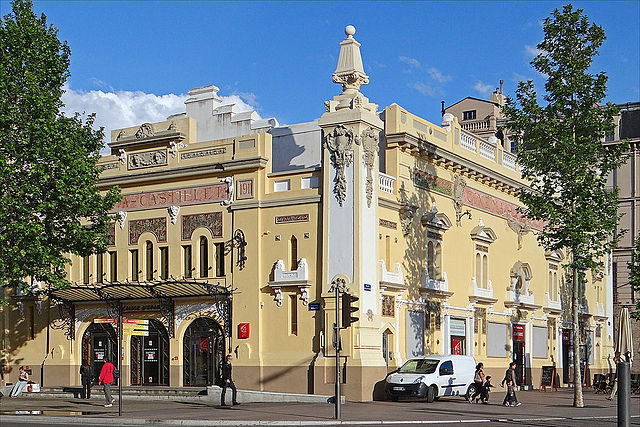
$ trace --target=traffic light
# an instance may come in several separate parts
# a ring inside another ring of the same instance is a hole
[[[342,299],[342,328],[347,328],[353,323],[360,319],[357,317],[353,317],[351,314],[358,311],[358,307],[351,305],[360,299],[347,293],[343,293],[341,297]]]

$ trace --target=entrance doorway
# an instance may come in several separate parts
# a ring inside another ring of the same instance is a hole
[[[513,360],[516,365],[516,380],[518,385],[525,385],[527,380],[526,376],[525,353],[525,325],[517,324],[513,324]]]
[[[169,386],[169,341],[167,332],[163,324],[157,320],[149,319],[149,332],[148,336],[144,336],[132,335],[130,344],[131,354],[131,385],[146,386]]]
[[[223,331],[219,324],[213,320],[208,318],[197,318],[190,324],[185,332],[183,343],[183,355],[184,359],[183,370],[183,382],[185,386],[204,386],[216,384],[221,384],[221,365],[225,355],[225,340]]]
[[[392,345],[393,341],[393,333],[387,328],[382,334],[382,349],[383,357],[385,362],[388,369],[393,357],[393,353],[390,349],[390,345]]]
[[[571,358],[571,349],[572,345],[571,336],[571,329],[562,329],[562,360],[563,382],[568,384],[571,380],[570,378]]]
[[[115,330],[111,324],[103,323],[92,323],[84,333],[82,341],[82,362],[90,365],[92,375],[96,384],[98,383],[100,372],[106,359],[112,363],[117,366],[118,362],[117,357],[117,340]],[[113,384],[118,384],[116,380]]]

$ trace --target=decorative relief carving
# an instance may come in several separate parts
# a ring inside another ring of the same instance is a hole
[[[466,180],[460,175],[455,175],[454,179],[452,195],[453,197],[454,208],[456,213],[457,224],[460,225],[460,220],[462,216],[463,201],[466,184]]]
[[[135,134],[136,139],[140,139],[153,136],[154,132],[153,128],[150,123],[143,123],[138,129]]]
[[[392,229],[397,229],[397,223],[392,221],[386,220],[381,218],[380,220],[379,218],[379,224],[380,226]]]
[[[167,152],[163,149],[161,150],[155,150],[146,152],[130,154],[128,158],[128,169],[131,170],[166,165],[167,163]]]
[[[123,164],[126,164],[126,160],[127,158],[126,153],[124,149],[119,149],[118,152],[119,161]]]
[[[452,183],[439,177],[433,175],[425,171],[415,167],[413,171],[413,181],[415,186],[422,188],[427,190],[434,191],[447,195],[452,196]]]
[[[119,224],[121,229],[124,229],[127,213],[126,211],[119,211],[117,212],[118,222]]]
[[[511,218],[507,218],[507,222],[509,227],[517,234],[518,242],[518,251],[522,246],[522,237],[531,231],[530,225],[524,223]]]
[[[417,206],[405,204],[401,208],[399,213],[401,226],[402,226],[402,231],[405,236],[409,234],[411,228],[411,224],[417,210]]]
[[[228,177],[221,179],[220,183],[227,183],[228,193],[228,198],[224,200],[221,201],[221,205],[228,205],[232,203],[234,196],[234,180],[232,176]]]
[[[190,240],[193,233],[198,227],[204,227],[209,230],[214,238],[222,237],[222,212],[215,212],[211,213],[188,215],[182,215],[182,240]]]
[[[226,153],[226,147],[219,148],[194,151],[181,154],[180,158],[183,160],[203,157],[223,154]]]
[[[129,221],[129,244],[132,245],[137,244],[140,236],[145,232],[150,232],[155,235],[158,242],[166,242],[167,239],[166,218],[151,218],[147,219],[133,220]]]
[[[168,212],[170,216],[171,223],[174,224],[176,223],[179,210],[180,210],[180,207],[175,205],[171,205],[173,206],[168,207]]]
[[[302,222],[309,222],[309,214],[293,214],[295,215],[276,216],[275,219],[275,224],[284,224]]]
[[[383,316],[387,316],[394,317],[395,315],[395,297],[390,295],[383,295],[382,298],[382,314]]]
[[[116,141],[120,140],[122,138],[126,137],[126,134],[124,130],[120,130],[120,131],[117,136],[116,139]]]
[[[378,144],[378,132],[370,127],[363,131],[360,138],[356,138],[355,141],[358,145],[362,144],[363,150],[363,160],[367,169],[366,190],[367,206],[371,208],[371,203],[373,191],[373,170],[375,159],[379,149]],[[354,101],[359,98],[355,97]]]
[[[174,131],[174,132],[178,130],[174,122],[171,122],[167,129],[169,131]]]
[[[345,199],[346,199],[347,185],[345,174],[345,169],[351,165],[353,159],[352,146],[354,139],[353,131],[339,124],[333,131],[326,135],[324,145],[330,153],[332,165],[336,170],[335,186],[333,191],[340,206],[342,206]]]

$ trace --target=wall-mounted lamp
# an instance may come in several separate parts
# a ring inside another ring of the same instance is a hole
[[[456,216],[457,223],[459,224],[461,220],[464,216],[468,216],[468,217],[471,221],[472,217],[471,212],[468,210],[464,211],[466,212],[458,213]]]

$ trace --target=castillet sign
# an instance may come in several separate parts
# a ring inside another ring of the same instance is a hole
[[[131,210],[162,207],[176,205],[184,205],[226,201],[229,196],[228,185],[225,181],[211,185],[179,189],[129,194],[123,195],[121,201],[115,204],[113,211],[125,210]]]

